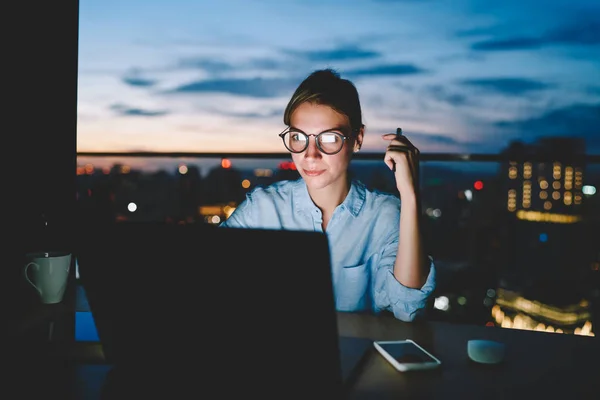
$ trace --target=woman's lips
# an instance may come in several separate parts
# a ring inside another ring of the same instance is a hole
[[[312,177],[318,176],[324,173],[326,171],[324,170],[308,170],[304,169],[305,176],[306,175]]]

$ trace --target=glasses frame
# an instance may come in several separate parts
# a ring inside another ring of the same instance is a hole
[[[288,126],[278,135],[282,139],[283,143],[287,150],[291,152],[296,154],[303,153],[308,148],[309,144],[309,137],[312,136],[315,138],[315,142],[318,149],[321,153],[328,155],[334,155],[340,152],[343,148],[346,141],[353,138],[338,132],[332,131],[325,131],[318,134],[308,134],[303,132],[299,130],[294,130]],[[324,133],[335,134],[342,138],[342,144],[338,150],[331,153],[324,151],[321,147],[319,143],[318,137]],[[303,149],[299,151],[295,151],[288,147],[285,139],[285,135],[291,132],[302,134],[307,137],[306,143]],[[354,129],[351,131],[354,132],[358,130]]]

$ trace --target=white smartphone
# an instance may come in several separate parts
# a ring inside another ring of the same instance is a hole
[[[379,353],[393,366],[400,371],[405,371],[431,369],[437,368],[441,365],[441,361],[411,339],[404,340],[388,341],[374,341],[374,346]]]

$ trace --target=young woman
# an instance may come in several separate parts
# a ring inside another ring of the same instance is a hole
[[[330,69],[314,71],[298,86],[286,108],[283,119],[287,127],[280,135],[296,166],[301,178],[295,181],[280,181],[269,186],[255,188],[221,226],[226,227],[321,231],[326,233],[330,246],[333,279],[337,310],[354,312],[365,311],[376,313],[387,310],[400,320],[411,321],[422,313],[435,286],[435,271],[432,261],[424,254],[419,225],[419,210],[416,175],[418,171],[418,151],[406,137],[393,134],[383,135],[383,139],[389,142],[384,158],[385,164],[393,171],[400,197],[367,189],[361,182],[350,178],[348,170],[353,153],[358,152],[363,140],[365,127],[362,122],[362,113],[358,93],[353,83],[340,77],[338,73]]]

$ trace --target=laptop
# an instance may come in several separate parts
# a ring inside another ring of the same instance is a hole
[[[207,224],[174,225],[165,223],[145,222],[87,226],[82,229],[76,251],[80,281],[84,288],[107,362],[117,367],[112,381],[124,390],[145,388],[150,393],[163,389],[173,390],[191,386],[197,391],[211,393],[216,389],[224,397],[243,388],[243,393],[266,397],[311,396],[341,397],[353,377],[354,365],[360,364],[363,353],[356,350],[360,341],[338,337],[328,241],[326,235],[316,232],[223,228]]]

